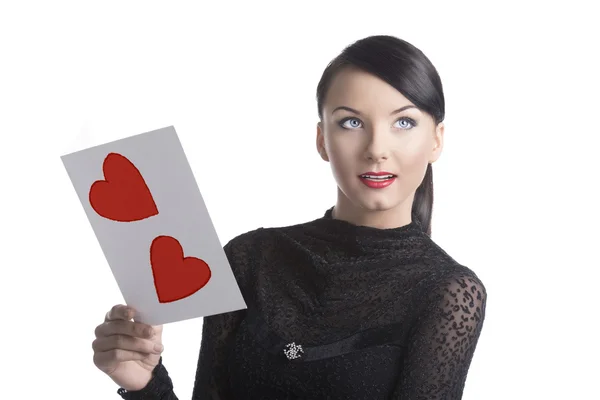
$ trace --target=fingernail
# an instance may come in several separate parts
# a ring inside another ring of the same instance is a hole
[[[157,352],[161,352],[163,350],[164,346],[161,344],[155,344],[154,349]]]

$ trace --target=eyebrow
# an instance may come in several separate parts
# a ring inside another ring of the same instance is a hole
[[[345,106],[339,106],[332,111],[332,115],[335,111],[340,110],[345,110],[354,113],[358,115],[362,114],[358,111],[352,108]],[[413,108],[417,108],[416,106],[412,105],[407,105],[393,111],[389,114],[392,115],[401,112],[407,109]]]

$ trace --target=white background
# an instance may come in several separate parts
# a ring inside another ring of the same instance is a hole
[[[0,7],[1,257],[0,265],[2,398],[117,399],[116,386],[92,365],[93,330],[111,306],[123,300],[60,159],[78,137],[109,139],[113,135],[127,136],[171,125],[176,127],[222,242],[258,226],[286,225],[318,217],[335,202],[335,182],[314,148],[316,113],[315,88],[326,63],[353,41],[371,34],[391,34],[407,40],[423,50],[437,67],[444,83],[447,107],[445,152],[434,168],[435,184],[434,239],[458,261],[472,268],[485,283],[489,294],[486,322],[466,385],[464,399],[588,399],[597,395],[598,363],[597,329],[598,227],[598,102],[599,78],[597,13],[585,2],[450,2],[342,1],[310,6],[299,3],[243,1],[200,6],[195,2],[3,2]],[[180,399],[190,399],[202,328],[200,319],[165,326],[165,360]]]

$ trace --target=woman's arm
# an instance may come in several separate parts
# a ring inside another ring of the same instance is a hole
[[[203,323],[203,329],[198,363],[193,393],[192,400],[223,400],[230,399],[227,367],[226,360],[233,343],[235,333],[244,316],[246,309],[233,312],[205,317]],[[127,392],[120,388],[119,393],[124,399],[137,400],[178,400],[173,390],[173,384],[161,360],[153,372],[153,377],[146,387],[139,391]]]
[[[226,400],[231,398],[229,382],[229,377],[227,359],[233,347],[236,333],[246,314],[246,309],[205,317],[203,321],[203,329],[198,364],[196,373],[192,400]],[[250,242],[251,235],[242,235],[233,239],[223,247],[237,282],[245,299],[247,299],[247,269],[250,255],[247,253],[252,246]]]
[[[231,350],[237,329],[244,318],[247,310],[239,310],[231,312],[210,316],[204,318],[200,351],[196,373],[193,394],[193,400],[225,400],[230,398],[227,367],[227,358]],[[163,365],[161,360],[153,372],[153,377],[147,386],[140,391],[124,393],[120,390],[121,396],[126,399],[139,400],[178,400],[173,390],[173,385],[166,369]],[[224,250],[243,295],[245,294],[244,278],[246,254],[246,244],[239,236],[226,244]]]
[[[234,312],[212,316],[204,318],[202,338],[198,363],[192,399],[195,400],[225,400],[231,398],[228,376],[229,377],[228,371],[227,358],[233,346],[236,331],[245,316],[246,310],[240,310]]]
[[[474,274],[464,273],[455,273],[441,283],[429,298],[428,305],[413,329],[409,339],[409,347],[393,398],[405,400],[457,400],[461,399],[468,372],[484,322],[487,293],[483,284]]]
[[[162,363],[162,357],[161,357],[158,364],[153,371],[153,377],[145,387],[138,391],[128,391],[120,387],[117,392],[123,399],[130,400],[179,400],[173,391],[172,382],[167,371]]]

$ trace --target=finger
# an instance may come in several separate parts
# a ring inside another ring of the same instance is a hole
[[[150,340],[123,335],[112,335],[105,337],[97,338],[92,344],[93,352],[105,352],[113,350],[123,350],[142,353],[145,354],[159,354],[162,352],[163,348],[162,344]]]
[[[111,365],[116,363],[137,360],[141,360],[145,359],[149,355],[133,351],[118,349],[114,349],[103,352],[98,352],[94,353],[93,359],[96,366],[100,368],[107,367]]]
[[[135,310],[131,307],[126,305],[119,304],[112,307],[110,311],[105,315],[105,322],[116,320],[131,320],[135,314]]]
[[[129,315],[129,311],[127,306],[122,304],[121,304],[113,306],[106,314],[105,317],[105,322],[106,322],[117,319],[129,319],[127,318]]]
[[[95,328],[95,336],[98,338],[113,335],[125,335],[149,339],[154,337],[156,332],[152,326],[142,323],[123,320],[112,320],[99,325]]]

